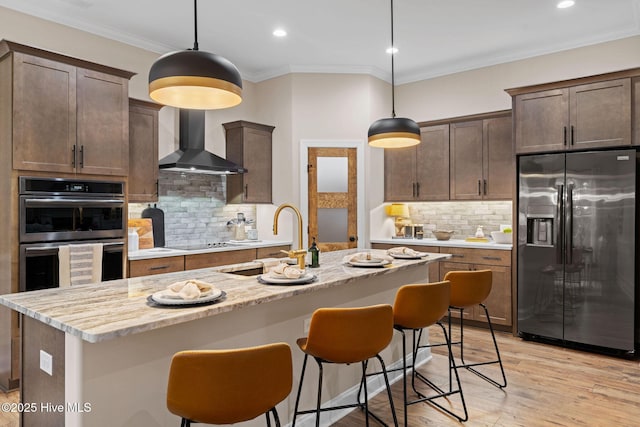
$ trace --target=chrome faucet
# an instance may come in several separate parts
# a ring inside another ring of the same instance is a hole
[[[305,260],[307,251],[303,246],[303,240],[302,236],[303,228],[302,215],[298,208],[297,208],[291,204],[286,203],[279,206],[276,210],[274,214],[273,234],[276,235],[278,234],[278,218],[280,213],[283,209],[288,207],[293,210],[297,217],[298,223],[298,250],[282,251],[287,253],[290,258],[296,258],[300,269],[305,269]]]

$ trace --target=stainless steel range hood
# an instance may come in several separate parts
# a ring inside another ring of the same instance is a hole
[[[205,110],[195,110],[179,109],[179,149],[163,158],[159,162],[159,168],[164,170],[179,171],[193,173],[216,174],[234,174],[246,172],[246,169],[217,155],[205,150]]]

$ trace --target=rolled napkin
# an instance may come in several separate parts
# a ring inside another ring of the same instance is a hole
[[[186,300],[191,300],[196,299],[211,293],[214,288],[211,284],[195,279],[176,282],[169,285],[162,295],[168,298],[178,298]]]
[[[348,255],[343,258],[343,263],[356,262],[381,262],[379,263],[385,262],[389,263],[393,261],[393,258],[387,255],[376,254],[372,254],[369,252],[360,252],[354,254]]]
[[[422,255],[422,253],[407,247],[395,247],[387,250],[388,255],[403,255],[414,256],[418,256]]]
[[[268,276],[274,278],[278,278],[297,279],[301,277],[305,274],[305,270],[299,268],[295,266],[290,265],[286,263],[280,263],[268,271]]]

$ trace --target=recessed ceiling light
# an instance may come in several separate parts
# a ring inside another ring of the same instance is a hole
[[[557,8],[561,9],[568,8],[574,6],[575,2],[574,0],[562,0],[564,1],[560,1],[557,5]]]
[[[398,48],[394,47],[390,47],[386,49],[386,53],[389,54],[394,54],[398,53]]]
[[[284,29],[279,28],[275,30],[274,30],[272,34],[276,37],[284,37],[288,34],[287,33]]]

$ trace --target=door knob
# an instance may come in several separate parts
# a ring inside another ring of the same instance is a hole
[[[349,239],[350,242],[355,242],[357,239],[357,237],[355,236],[350,236]]]

